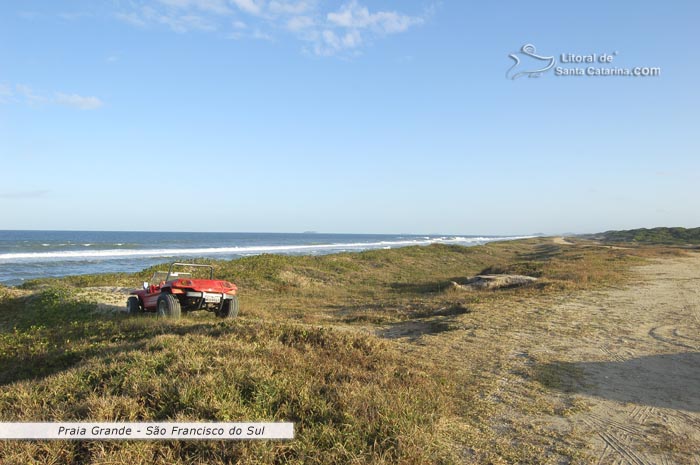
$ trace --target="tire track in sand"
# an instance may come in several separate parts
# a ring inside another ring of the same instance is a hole
[[[569,420],[571,425],[582,425],[593,453],[593,464],[650,465],[700,464],[700,460],[694,450],[700,450],[700,370],[696,362],[700,348],[700,268],[700,256],[695,254],[687,258],[658,260],[635,270],[639,279],[630,287],[582,294],[556,306],[553,311],[560,321],[566,321],[568,326],[585,323],[589,333],[563,341],[558,338],[548,343],[565,360],[582,368],[584,386],[579,391],[591,407],[589,411],[576,414]]]

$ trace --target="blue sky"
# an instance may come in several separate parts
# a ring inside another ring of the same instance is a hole
[[[698,137],[700,9],[697,2],[468,2],[425,0],[385,1],[355,0],[105,0],[37,1],[0,2],[0,229],[235,231],[502,234],[585,232],[650,226],[700,226],[700,158]],[[562,68],[560,54],[614,54],[614,61],[595,68],[659,68],[659,76],[555,76],[553,67],[538,77],[505,78],[524,44],[533,44],[539,57],[553,57]]]

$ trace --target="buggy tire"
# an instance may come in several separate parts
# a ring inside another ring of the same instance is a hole
[[[219,318],[229,319],[237,317],[239,310],[238,297],[234,295],[232,299],[227,299],[223,302],[221,310],[216,313]]]
[[[142,310],[138,297],[133,296],[128,298],[126,306],[127,306],[127,310],[129,314],[134,316],[139,314],[142,313]]]
[[[171,294],[161,294],[158,299],[157,304],[157,313],[159,318],[178,319],[181,317],[181,307],[180,303],[176,297]]]

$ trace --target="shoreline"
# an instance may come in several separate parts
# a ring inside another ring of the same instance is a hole
[[[314,256],[327,254],[439,244],[448,244],[470,246],[499,241],[518,240],[533,236],[401,236],[345,235],[332,236],[314,233],[303,236],[304,241],[299,244],[299,235],[290,244],[288,236],[277,236],[277,242],[257,244],[261,239],[256,236],[238,239],[240,245],[210,244],[205,241],[187,243],[189,235],[178,235],[180,243],[163,248],[161,243],[146,243],[136,247],[130,241],[134,238],[110,237],[110,242],[97,242],[93,236],[92,242],[67,242],[63,237],[57,244],[42,242],[48,239],[39,239],[31,251],[11,253],[0,251],[0,264],[5,265],[0,277],[0,284],[14,286],[36,279],[118,272],[136,272],[156,264],[176,260],[188,261],[201,259],[232,260],[263,254],[276,254],[293,256],[304,255]],[[346,242],[330,242],[334,239]]]

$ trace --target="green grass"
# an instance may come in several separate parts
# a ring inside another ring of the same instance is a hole
[[[13,457],[17,463],[73,457],[66,462],[83,463],[74,457],[88,457],[92,463],[127,456],[134,457],[132,463],[186,463],[205,457],[208,464],[241,460],[259,463],[396,463],[407,459],[416,462],[446,461],[450,453],[440,448],[440,420],[449,404],[444,394],[450,389],[445,379],[434,379],[384,341],[368,336],[322,328],[246,320],[223,322],[211,319],[165,322],[147,318],[107,318],[86,322],[72,321],[3,333],[0,339],[1,386],[0,417],[5,421],[295,421],[297,438],[294,442],[231,443],[121,443],[109,445],[77,442],[25,443],[0,443],[0,456]]]
[[[630,230],[614,231],[609,231],[599,234],[593,236],[597,238],[609,242],[617,242],[658,245],[696,245],[700,244],[700,228],[664,227],[658,227],[649,229],[643,228]]]
[[[295,421],[296,437],[293,441],[227,442],[205,441],[182,442],[0,441],[2,465],[13,463],[312,463],[323,464],[442,463],[540,463],[555,455],[570,463],[585,459],[560,436],[506,421],[507,435],[494,422],[518,412],[527,416],[535,410],[554,414],[571,408],[570,402],[553,399],[550,392],[577,375],[553,366],[517,375],[508,354],[514,349],[508,335],[524,325],[546,328],[546,314],[537,322],[520,310],[538,299],[623,283],[631,266],[642,263],[645,257],[679,252],[673,249],[612,249],[583,242],[574,246],[555,245],[545,238],[468,247],[439,245],[313,257],[264,255],[231,261],[210,261],[217,277],[238,283],[241,290],[241,315],[234,321],[222,321],[208,314],[190,315],[176,322],[98,312],[96,286],[136,286],[154,270],[133,274],[83,276],[29,282],[20,289],[0,288],[0,417],[4,421]],[[524,288],[466,293],[449,291],[448,282],[484,271],[528,274],[540,278],[537,285]],[[500,388],[504,375],[521,384],[523,389],[507,396]]]

